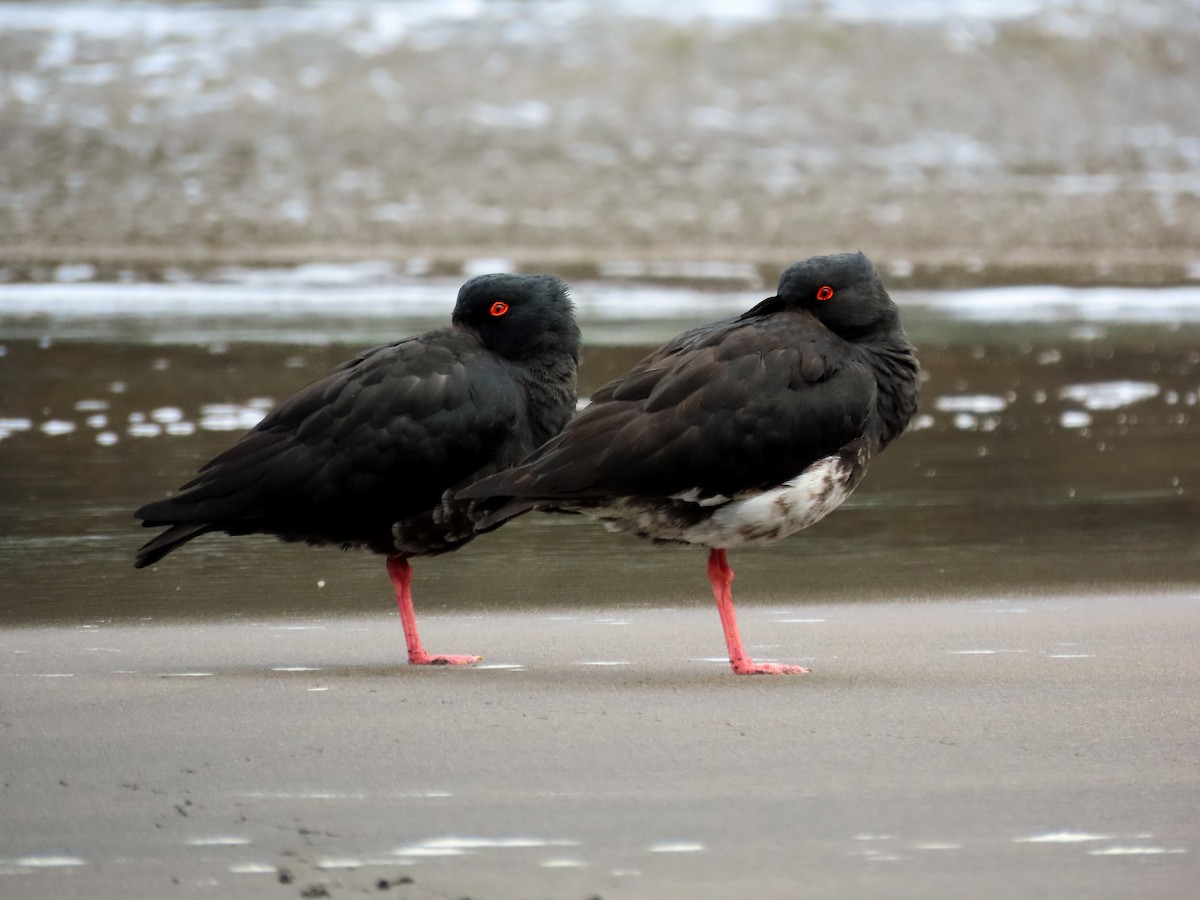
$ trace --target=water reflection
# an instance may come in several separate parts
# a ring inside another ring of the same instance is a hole
[[[1200,506],[1196,498],[1200,326],[1113,326],[1080,334],[1071,323],[964,324],[927,311],[907,318],[928,378],[915,429],[880,457],[847,505],[811,530],[780,543],[738,550],[733,559],[742,603],[937,597],[1200,583]],[[379,612],[392,603],[382,563],[371,556],[285,545],[268,538],[203,537],[148,572],[134,572],[131,554],[146,535],[130,517],[134,507],[179,485],[276,401],[349,355],[364,342],[164,344],[116,340],[42,340],[27,336],[4,339],[0,367],[0,621],[11,623],[204,616],[312,616],[329,610]],[[450,556],[418,562],[418,608],[501,609],[524,605],[625,604],[676,605],[709,602],[699,548],[658,547],[607,533],[589,520],[529,515]],[[581,389],[585,394],[641,357],[647,348],[626,340],[586,346]],[[403,321],[386,325],[371,341],[417,330]]]

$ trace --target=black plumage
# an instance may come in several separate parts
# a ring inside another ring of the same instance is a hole
[[[497,275],[474,277],[460,288],[450,327],[364,351],[278,405],[255,428],[210,462],[175,496],[143,506],[134,513],[147,527],[169,527],[138,550],[135,566],[148,566],[202,533],[218,531],[233,535],[264,533],[287,540],[365,548],[385,555],[403,614],[408,593],[409,557],[447,552],[500,523],[482,524],[474,501],[453,498],[454,489],[513,465],[559,431],[574,412],[580,337],[565,284],[553,276]],[[409,642],[410,661],[459,662],[468,658],[438,657],[422,660],[414,622]]]
[[[592,401],[566,428],[514,469],[485,478],[457,495],[490,501],[495,510],[480,521],[485,528],[534,508],[585,513],[616,529],[654,540],[710,546],[709,577],[720,608],[733,667],[738,672],[795,672],[799,667],[758,665],[744,657],[734,621],[726,549],[748,541],[779,538],[813,524],[842,502],[862,477],[868,460],[902,432],[917,408],[919,370],[914,351],[901,326],[898,311],[868,258],[859,253],[810,258],[786,269],[776,294],[739,317],[705,325],[681,334],[593,395]]]

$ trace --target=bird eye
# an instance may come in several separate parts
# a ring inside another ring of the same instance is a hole
[[[834,296],[834,292],[833,288],[825,284],[824,286],[820,287],[816,293],[816,299],[820,301],[825,301],[829,300]]]
[[[509,309],[509,305],[501,301],[498,301],[493,303],[489,310],[491,316],[498,317],[505,315]]]

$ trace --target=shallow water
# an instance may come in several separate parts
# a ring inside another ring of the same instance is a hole
[[[898,295],[926,374],[921,414],[911,431],[876,460],[851,501],[819,525],[778,544],[746,548],[731,554],[742,603],[955,597],[1200,584],[1200,506],[1196,494],[1200,325],[1170,292],[1128,292],[1142,322],[1095,315],[1106,293],[1081,291],[1052,317],[1023,315],[1017,303],[1005,315],[999,295],[979,322],[980,295]],[[422,330],[444,319],[450,287],[424,283],[403,291],[387,317],[349,289],[336,292],[343,302],[276,306],[206,314],[182,296],[196,287],[140,286],[148,300],[138,315],[88,304],[101,287],[62,285],[52,302],[34,303],[15,285],[0,293],[0,623],[287,616],[389,610],[393,601],[381,561],[368,555],[284,545],[269,538],[204,537],[147,572],[132,569],[133,550],[148,536],[130,517],[135,506],[175,489],[276,402],[363,346]],[[415,561],[417,610],[479,610],[541,605],[678,605],[710,602],[700,548],[658,547],[608,533],[584,518],[529,515],[447,557]],[[652,345],[693,323],[745,308],[750,294],[583,285],[576,292],[586,337],[581,396],[630,366]],[[1144,315],[1165,304],[1172,316]]]

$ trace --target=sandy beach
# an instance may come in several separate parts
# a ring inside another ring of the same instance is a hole
[[[482,653],[486,661],[475,669],[408,668],[395,616],[6,629],[0,632],[0,797],[6,824],[0,859],[0,896],[73,898],[393,896],[407,898],[914,897],[1184,898],[1200,873],[1197,764],[1199,594],[1187,592],[989,600],[743,607],[740,624],[755,655],[813,666],[810,676],[737,678],[725,667],[716,615],[710,608],[553,610],[423,617],[424,636],[431,651]]]

